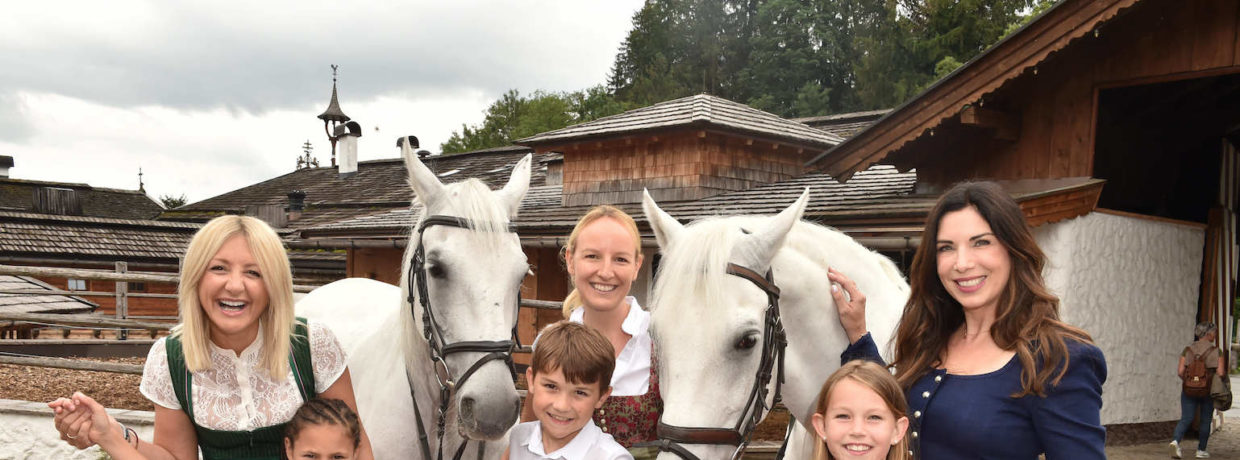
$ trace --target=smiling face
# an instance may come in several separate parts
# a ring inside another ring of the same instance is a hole
[[[907,417],[897,418],[879,394],[869,387],[852,378],[845,378],[838,381],[830,391],[827,408],[824,413],[815,413],[812,417],[812,423],[818,435],[834,458],[841,459],[874,460],[886,458],[889,450],[903,437],[908,425]]]
[[[940,221],[936,242],[937,270],[941,283],[950,295],[967,311],[983,308],[995,311],[1011,275],[1012,262],[1008,250],[998,239],[987,222],[972,205],[962,209],[944,214]]]
[[[634,235],[619,221],[610,217],[601,217],[581,228],[574,246],[566,255],[566,262],[574,287],[581,296],[584,306],[597,311],[611,311],[622,305],[640,269],[642,257],[637,251],[639,244]]]
[[[295,444],[285,437],[285,450],[288,460],[347,460],[356,458],[356,451],[353,440],[348,434],[344,427],[333,424],[320,424],[304,426],[297,435]]]
[[[530,403],[539,422],[545,452],[553,452],[568,444],[591,419],[594,410],[600,408],[610,393],[610,388],[604,391],[598,382],[591,383],[569,382],[559,367],[552,370],[535,373],[532,368],[527,368],[526,378],[530,385]]]
[[[198,291],[199,301],[210,322],[210,339],[218,346],[239,352],[255,340],[259,327],[259,320],[268,307],[268,295],[259,266],[252,253],[244,236],[235,235],[226,240],[209,263],[199,282]]]

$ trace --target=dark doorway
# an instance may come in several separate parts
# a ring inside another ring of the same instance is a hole
[[[1210,207],[1218,203],[1220,161],[1224,136],[1240,122],[1240,73],[1219,76],[1109,89],[1100,91],[1093,176],[1107,180],[1098,207],[1202,223],[1207,223]]]

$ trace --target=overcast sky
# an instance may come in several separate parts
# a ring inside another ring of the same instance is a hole
[[[327,106],[331,88],[331,64],[339,64],[339,94],[342,110],[365,128],[358,151],[360,160],[398,157],[394,138],[414,133],[431,152],[463,123],[478,124],[486,107],[507,89],[572,91],[603,83],[641,0],[259,1],[49,1],[7,3],[0,18],[0,154],[15,157],[11,178],[86,183],[100,187],[137,189],[140,166],[149,196],[186,194],[191,203],[293,171],[303,143],[309,140],[321,165],[329,164],[330,148],[318,116]]]

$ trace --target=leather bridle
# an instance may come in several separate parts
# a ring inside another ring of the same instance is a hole
[[[516,377],[512,353],[519,345],[516,328],[515,314],[511,340],[491,341],[462,341],[448,344],[431,304],[428,290],[423,237],[425,229],[432,226],[443,226],[460,228],[475,231],[484,231],[475,222],[459,217],[439,215],[432,215],[423,219],[418,228],[417,245],[410,261],[407,301],[413,306],[415,288],[422,313],[423,335],[429,345],[431,358],[440,389],[440,402],[437,413],[438,460],[443,460],[443,443],[447,414],[453,392],[462,386],[480,368],[491,361],[502,360],[507,364],[515,382]],[[486,353],[457,378],[453,378],[445,360],[453,353]],[[421,413],[414,390],[415,384],[410,380],[410,387],[419,433],[420,448],[425,459],[431,460],[427,431],[422,423]],[[453,458],[459,460],[470,440],[465,437]],[[503,227],[503,231],[515,233],[515,226],[509,222]],[[516,308],[519,313],[520,296],[518,291]]]
[[[660,421],[658,425],[659,441],[640,444],[649,447],[658,447],[660,451],[673,453],[686,460],[700,460],[680,444],[722,444],[738,446],[730,458],[737,459],[749,442],[753,430],[762,419],[765,411],[771,410],[765,403],[769,384],[773,376],[777,377],[772,405],[779,403],[781,399],[780,389],[784,381],[784,358],[787,342],[778,304],[780,290],[775,284],[770,270],[763,276],[746,267],[729,263],[725,273],[743,278],[753,283],[767,294],[768,302],[765,311],[765,320],[761,360],[744,410],[733,428],[684,427],[669,425]]]

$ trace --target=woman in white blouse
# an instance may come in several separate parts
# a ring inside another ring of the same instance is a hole
[[[634,444],[657,440],[657,423],[662,410],[662,403],[658,390],[658,379],[652,360],[652,341],[648,333],[649,315],[629,293],[643,261],[640,235],[632,218],[620,209],[606,205],[594,207],[579,219],[564,248],[565,263],[571,278],[573,290],[565,300],[563,305],[565,317],[600,331],[610,342],[615,350],[616,364],[610,383],[612,390],[610,396],[593,416],[595,423],[639,459],[657,454],[657,449],[632,448]],[[534,414],[527,403],[522,420],[534,420]]]
[[[116,459],[136,458],[188,460],[197,459],[201,447],[204,460],[220,458],[280,459],[284,425],[306,399],[317,397],[341,399],[357,410],[344,352],[332,333],[325,326],[294,318],[291,268],[277,234],[261,220],[240,216],[224,216],[209,221],[191,240],[182,266],[179,293],[180,325],[150,348],[139,391],[155,404],[155,432],[152,441],[138,439],[137,434],[108,416],[96,401],[80,393],[48,403],[55,413],[54,425],[66,442],[81,449],[97,444]],[[372,460],[369,441],[363,428],[359,459]]]

